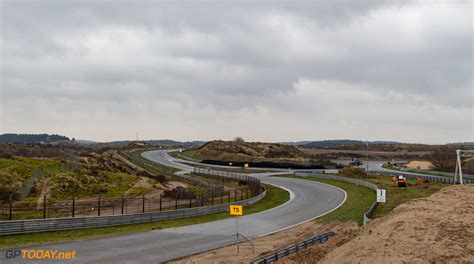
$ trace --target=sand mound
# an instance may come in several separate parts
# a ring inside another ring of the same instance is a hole
[[[270,235],[251,240],[255,247],[255,252],[253,253],[248,243],[242,243],[240,247],[240,253],[237,253],[237,249],[236,245],[228,246],[169,262],[167,263],[248,263],[252,261],[268,254],[293,245],[315,235],[323,234],[329,232],[334,232],[339,235],[331,238],[327,243],[318,246],[318,255],[311,255],[313,260],[320,259],[328,252],[340,245],[354,238],[358,232],[358,227],[356,222],[347,222],[343,223],[337,222],[323,224],[316,221],[310,221],[295,227]],[[296,255],[292,255],[295,262],[301,262]],[[305,258],[306,254],[302,253],[301,258]],[[287,260],[291,260],[284,257],[283,262]]]
[[[427,170],[431,169],[432,165],[432,163],[428,161],[412,161],[404,165],[407,167],[413,169]]]
[[[414,200],[400,206],[387,216],[372,222],[364,228],[360,236],[338,248],[324,257],[322,263],[474,263],[474,185],[447,187],[427,198]]]

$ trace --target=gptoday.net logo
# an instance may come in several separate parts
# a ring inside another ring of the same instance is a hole
[[[68,251],[63,251],[47,249],[34,249],[36,250],[28,249],[23,249],[21,250],[17,249],[12,250],[7,250],[4,256],[8,259],[14,259],[18,258],[34,260],[41,260],[50,259],[54,260],[67,259],[76,259],[76,250]]]

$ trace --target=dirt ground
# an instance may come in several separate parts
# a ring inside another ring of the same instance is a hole
[[[315,221],[311,221],[287,230],[252,240],[255,247],[255,254],[252,253],[252,250],[248,243],[241,243],[240,248],[240,253],[237,253],[237,246],[233,245],[195,255],[168,263],[247,263],[260,257],[295,244],[315,235],[318,235],[333,231],[338,235],[330,238],[328,242],[322,245],[325,248],[323,252],[319,254],[319,258],[323,257],[325,253],[344,243],[353,238],[357,235],[358,229],[357,223],[353,222],[341,223],[339,222],[324,224],[319,223]]]
[[[405,166],[412,169],[429,170],[432,166],[431,162],[427,161],[412,161],[408,163]]]
[[[298,226],[278,233],[253,240],[256,254],[252,254],[251,248],[245,243],[241,245],[240,254],[237,254],[235,245],[218,249],[181,259],[170,263],[247,263],[259,257],[302,241],[310,236],[333,231],[337,234],[324,244],[318,244],[282,259],[277,263],[429,263],[474,263],[474,203],[474,185],[459,185],[444,188],[430,197],[413,200],[399,206],[385,217],[373,221],[360,230],[355,222],[345,223],[331,223],[323,224],[313,221]]]
[[[458,185],[445,188],[427,198],[417,199],[401,205],[385,217],[375,220],[365,227],[358,237],[336,249],[323,258],[321,263],[474,263],[474,185]],[[308,256],[305,260],[310,260],[312,256]]]

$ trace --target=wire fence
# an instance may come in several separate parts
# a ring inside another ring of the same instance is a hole
[[[249,187],[252,193],[259,193],[261,189],[261,184],[260,180],[247,174],[240,173],[228,171],[222,171],[205,168],[194,167],[193,174],[200,175],[222,179],[226,179],[231,181],[235,181],[245,185]]]
[[[72,217],[101,216],[127,214],[162,211],[213,205],[233,202],[251,198],[259,194],[255,192],[248,186],[244,186],[240,188],[226,191],[223,190],[218,193],[206,193],[200,196],[181,197],[177,195],[174,197],[165,197],[161,195],[122,196],[116,197],[106,197],[102,196],[90,197],[86,199],[77,199],[73,196],[70,200],[64,201],[54,201],[47,198],[46,196],[34,203],[22,202],[13,202],[6,204],[0,205],[0,220],[11,220],[30,219],[49,218]]]
[[[0,221],[0,236],[4,235],[21,234],[50,231],[78,229],[86,228],[121,225],[145,223],[157,221],[167,220],[198,216],[228,211],[229,203],[220,204],[173,210],[168,210],[153,212],[136,213],[119,215],[99,216],[73,217],[38,219],[22,220],[4,221]],[[266,196],[265,190],[258,195],[248,199],[233,201],[230,204],[238,204],[246,206],[256,203]]]

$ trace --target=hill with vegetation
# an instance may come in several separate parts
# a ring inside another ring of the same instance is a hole
[[[197,159],[203,160],[207,159],[229,161],[246,161],[250,160],[255,161],[283,161],[308,162],[310,157],[300,150],[293,146],[274,143],[249,142],[237,141],[225,141],[218,140],[214,141],[211,141],[203,145],[196,149],[185,151],[184,155]]]

